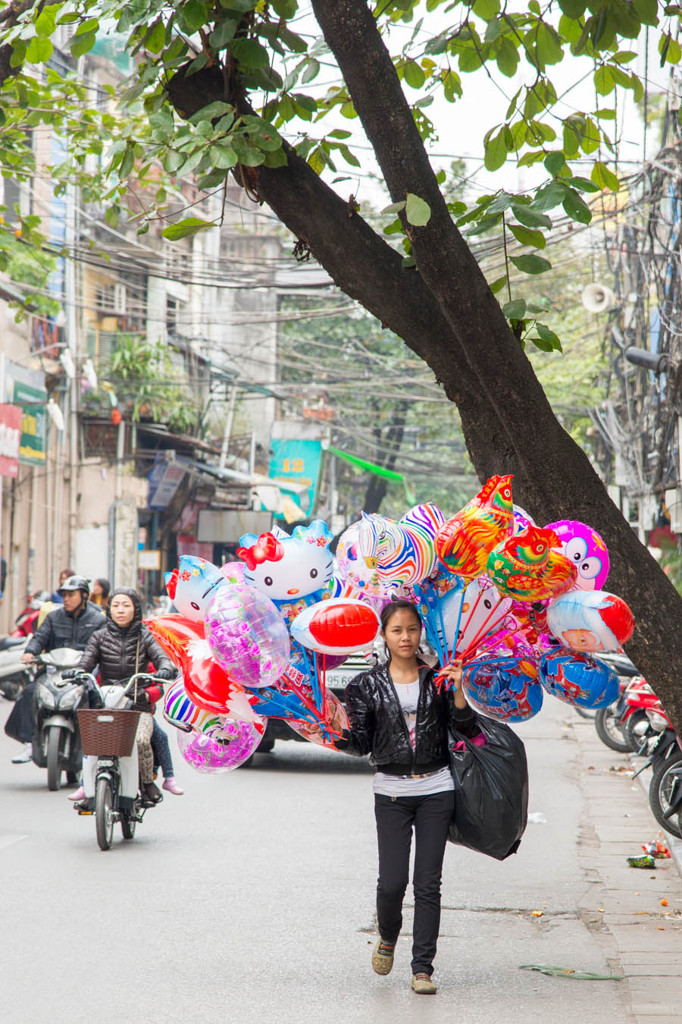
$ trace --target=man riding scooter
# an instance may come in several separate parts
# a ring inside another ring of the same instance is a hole
[[[22,663],[31,664],[38,654],[66,647],[84,651],[90,636],[105,625],[105,618],[95,605],[89,604],[89,584],[83,576],[73,575],[62,582],[59,591],[63,604],[51,611],[29,641],[21,658]],[[6,734],[23,744],[23,750],[11,760],[15,765],[32,761],[32,746],[35,730],[34,697],[36,684],[35,680],[27,685],[15,705],[5,727]]]

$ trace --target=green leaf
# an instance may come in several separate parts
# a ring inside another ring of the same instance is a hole
[[[160,53],[164,46],[165,42],[165,26],[163,21],[160,17],[152,25],[145,37],[144,42],[145,49],[152,53],[156,54]]]
[[[595,161],[591,174],[592,181],[601,189],[607,189],[617,193],[620,187],[620,183],[616,175],[601,161]]]
[[[537,275],[548,271],[552,266],[551,262],[543,257],[531,254],[510,257],[510,261],[522,272],[532,275]]]
[[[599,188],[592,180],[579,176],[573,176],[571,177],[566,177],[562,179],[565,183],[580,191],[585,191],[591,193],[599,192]]]
[[[552,350],[562,351],[562,346],[559,337],[549,327],[536,321],[535,328],[538,337],[531,336],[529,340],[533,342],[535,346],[545,351],[554,351]],[[540,339],[541,344],[537,340]]]
[[[515,75],[520,60],[518,50],[511,40],[505,35],[500,40],[495,57],[500,72],[510,79]]]
[[[616,84],[612,69],[606,65],[602,65],[595,71],[594,76],[595,89],[598,94],[604,96],[609,95],[614,89]]]
[[[429,205],[424,200],[412,193],[408,192],[406,197],[405,212],[406,218],[409,223],[414,226],[425,226],[431,218],[431,210]]]
[[[53,45],[50,39],[40,36],[35,36],[29,42],[26,51],[26,60],[28,63],[35,64],[43,63],[49,60],[53,52]]]
[[[285,26],[280,24],[278,34],[279,39],[292,51],[296,53],[305,53],[308,48],[308,43],[300,36],[289,29]]]
[[[475,0],[473,7],[473,11],[477,16],[486,21],[490,21],[500,12],[501,8],[500,0]]]
[[[321,66],[317,60],[311,58],[307,62],[306,66],[301,76],[301,84],[306,84],[316,78],[319,73]]]
[[[223,141],[219,144],[213,145],[209,148],[209,152],[210,158],[215,168],[222,169],[230,169],[237,164],[238,160],[237,154],[231,144]]]
[[[495,171],[502,167],[506,160],[509,151],[508,142],[509,129],[505,124],[497,133],[488,139],[488,135],[484,140],[485,156],[484,160],[485,166],[488,171]]]
[[[226,18],[217,23],[209,38],[210,45],[217,51],[223,49],[233,38],[238,25],[236,20]]]
[[[507,283],[507,274],[493,281],[489,286],[493,294],[497,294]]]
[[[228,173],[226,170],[218,168],[200,177],[197,182],[197,188],[204,190],[210,190],[215,188],[223,183]]]
[[[558,176],[566,164],[565,155],[559,151],[555,151],[548,154],[544,161],[544,165],[548,172],[550,174],[554,177]]]
[[[560,179],[556,179],[537,190],[535,197],[532,204],[535,209],[539,211],[544,211],[555,208],[563,202],[567,189],[566,185]]]
[[[72,56],[76,58],[82,56],[91,50],[94,46],[96,42],[96,36],[94,32],[92,33],[86,33],[82,35],[77,35],[72,38],[69,45]]]
[[[559,0],[559,6],[562,12],[569,18],[574,20],[582,17],[587,7],[587,0]]]
[[[589,224],[592,218],[592,214],[589,208],[584,201],[575,190],[568,188],[563,203],[563,207],[567,215],[572,219],[584,224]]]
[[[526,310],[526,301],[523,299],[516,299],[508,302],[502,307],[503,314],[509,319],[519,320],[524,317]]]
[[[214,226],[213,222],[209,222],[195,217],[189,217],[168,226],[160,232],[164,238],[173,241],[179,240],[193,235]]]
[[[186,0],[188,1],[178,8],[178,12],[180,19],[184,24],[190,34],[203,27],[208,22],[208,5],[202,0]]]
[[[47,37],[51,36],[55,29],[58,6],[54,5],[44,7],[34,22],[35,30],[37,35],[43,37]]]
[[[540,22],[537,26],[529,30],[526,39],[534,39],[537,55],[542,67],[546,65],[559,63],[563,58],[563,47],[559,35],[553,27],[544,22]]]
[[[269,64],[269,56],[268,52],[257,40],[249,38],[238,38],[233,41],[230,48],[233,55],[240,65],[249,68],[266,68]]]
[[[265,155],[263,151],[254,145],[250,145],[248,140],[242,136],[236,135],[231,137],[231,143],[237,155],[239,163],[249,167],[261,165],[265,159]]]
[[[546,244],[546,240],[542,232],[538,230],[534,230],[518,225],[510,224],[509,229],[517,240],[523,245],[531,246],[534,248],[544,248]]]
[[[512,211],[519,222],[527,227],[534,228],[538,228],[543,227],[548,228],[552,228],[552,221],[547,215],[536,210],[527,205],[519,204],[512,204]]]
[[[389,214],[398,213],[404,209],[406,205],[406,201],[398,201],[400,202],[393,203],[387,206],[380,211],[383,214]]]
[[[271,0],[271,5],[274,10],[280,17],[289,19],[294,17],[298,9],[297,0]]]
[[[214,101],[199,110],[189,118],[190,123],[197,125],[203,121],[210,122],[229,113],[232,114],[234,110],[233,106],[223,101]]]
[[[405,81],[411,88],[418,89],[424,85],[426,78],[424,71],[416,61],[408,61],[403,70],[403,76]]]

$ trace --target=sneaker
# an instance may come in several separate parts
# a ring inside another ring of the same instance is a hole
[[[412,976],[411,987],[414,992],[418,994],[435,994],[438,988],[427,973],[420,972]]]
[[[162,789],[170,792],[175,795],[183,795],[184,791],[178,784],[172,775],[164,780],[162,785]]]
[[[24,743],[22,751],[11,759],[13,764],[17,764],[28,763],[32,761],[32,743]]]
[[[70,801],[77,802],[85,799],[86,794],[83,786],[82,785],[73,793],[68,795],[68,798]]]
[[[371,961],[374,972],[380,975],[388,975],[391,971],[393,966],[395,949],[395,943],[387,943],[380,938],[375,945],[372,955]]]

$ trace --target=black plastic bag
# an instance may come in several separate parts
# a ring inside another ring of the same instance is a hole
[[[470,848],[502,861],[517,850],[527,823],[528,793],[528,775],[525,745],[509,726],[500,721],[477,715],[477,724],[486,742],[481,743],[480,738],[453,734],[450,743],[450,763],[455,785],[455,806],[448,836],[450,842]]]

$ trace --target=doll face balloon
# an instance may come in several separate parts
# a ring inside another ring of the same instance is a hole
[[[179,562],[179,568],[164,575],[167,591],[179,613],[195,621],[203,621],[209,603],[217,590],[227,582],[217,567],[204,559],[193,556],[182,555]]]
[[[559,539],[563,553],[575,566],[578,575],[573,589],[591,591],[602,589],[608,576],[610,565],[609,555],[602,537],[594,529],[579,521],[562,520],[549,524],[547,528],[553,530]]]
[[[572,650],[591,653],[615,651],[632,636],[634,629],[634,618],[627,604],[620,597],[601,591],[589,591],[574,590],[550,602],[547,611],[547,621],[551,634]]]
[[[246,564],[244,570],[244,581],[275,602],[295,602],[327,589],[333,575],[333,556],[328,547],[332,536],[323,520],[316,520],[308,527],[297,527],[291,536],[280,531],[263,534],[259,537],[250,534],[242,536],[237,554]]]

